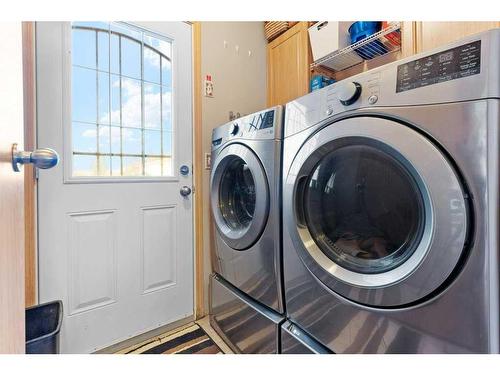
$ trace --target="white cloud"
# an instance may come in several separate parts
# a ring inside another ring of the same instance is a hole
[[[120,131],[125,143],[126,141],[135,142],[140,141],[140,135],[136,132],[131,129],[125,128],[120,129],[119,127],[111,126],[113,127],[104,126],[100,126],[99,131],[99,136],[102,143],[102,139],[111,137],[111,143],[114,149],[119,148],[120,144]],[[82,137],[89,138],[96,138],[97,133],[95,129],[87,129],[82,133]]]
[[[152,66],[156,68],[160,68],[160,55],[156,52],[149,48],[144,48],[144,55],[145,63],[147,63]]]
[[[82,133],[82,137],[91,138],[92,138],[96,137],[97,133],[96,134],[96,129],[87,129]]]
[[[149,128],[154,128],[159,130],[161,127],[161,101],[163,101],[164,118],[171,118],[172,112],[171,106],[172,92],[165,92],[161,94],[160,87],[148,84],[144,84],[144,116],[145,126]],[[121,113],[123,126],[131,126],[140,128],[142,123],[141,112],[141,81],[124,78],[122,80],[122,109]],[[121,132],[124,148],[127,144],[135,148],[140,142],[141,133],[137,130],[125,128],[121,128]],[[120,128],[116,126],[111,126],[111,145],[113,150],[119,150],[120,142]],[[106,123],[110,116],[113,124],[118,125],[120,117],[120,110],[119,109],[103,114],[101,119],[102,123]],[[105,137],[109,140],[109,127],[100,127],[100,142],[106,142]],[[81,135],[84,137],[96,137],[96,130],[87,130]],[[119,79],[113,82],[113,89],[119,89]]]
[[[161,123],[161,118],[160,87],[154,86],[147,84],[144,91],[144,113],[145,127],[151,128],[160,129]]]
[[[126,78],[122,80],[122,122],[123,126],[135,126],[140,127],[141,123],[141,87],[139,81]],[[146,85],[144,96],[144,108],[146,124],[149,127],[154,127],[160,128],[160,94],[159,90],[153,92],[152,85]],[[171,117],[171,92],[163,92],[163,104],[164,116]],[[112,123],[117,123],[120,116],[120,111],[118,109],[111,112]],[[109,113],[105,113],[101,118],[101,122],[106,122],[109,117]],[[117,80],[112,86],[119,89],[119,83]]]
[[[146,44],[153,47],[154,48],[169,58],[171,57],[171,43],[167,41],[153,37],[148,35],[144,35],[144,39]]]
[[[134,126],[140,126],[142,121],[141,116],[141,86],[140,81],[137,81],[124,78],[126,79],[122,79],[122,124],[125,126],[131,125]]]

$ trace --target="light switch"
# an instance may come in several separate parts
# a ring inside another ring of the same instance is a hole
[[[210,170],[211,168],[211,154],[209,153],[205,153],[205,159],[204,157],[205,162],[204,165],[205,163],[205,170]]]

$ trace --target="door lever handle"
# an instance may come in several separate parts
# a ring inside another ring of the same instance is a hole
[[[17,148],[17,143],[14,143],[12,147],[12,167],[15,172],[20,172],[19,165],[31,163],[36,167],[42,169],[48,169],[53,167],[58,164],[59,156],[55,150],[48,148],[43,148],[37,149],[31,152],[27,151],[19,151]]]

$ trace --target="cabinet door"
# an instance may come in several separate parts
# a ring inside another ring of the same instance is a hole
[[[417,52],[424,52],[457,40],[467,36],[491,29],[500,27],[500,22],[416,22],[416,32],[417,36],[416,41]]]
[[[268,67],[267,98],[268,106],[272,106],[280,104],[284,104],[298,97],[308,93],[309,83],[309,70],[310,56],[308,40],[307,22],[299,22],[299,23],[270,43],[267,50]]]

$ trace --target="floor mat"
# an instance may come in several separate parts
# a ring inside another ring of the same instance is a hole
[[[223,354],[223,352],[200,326],[193,324],[193,325],[171,335],[164,337],[160,337],[128,352],[125,354]]]

